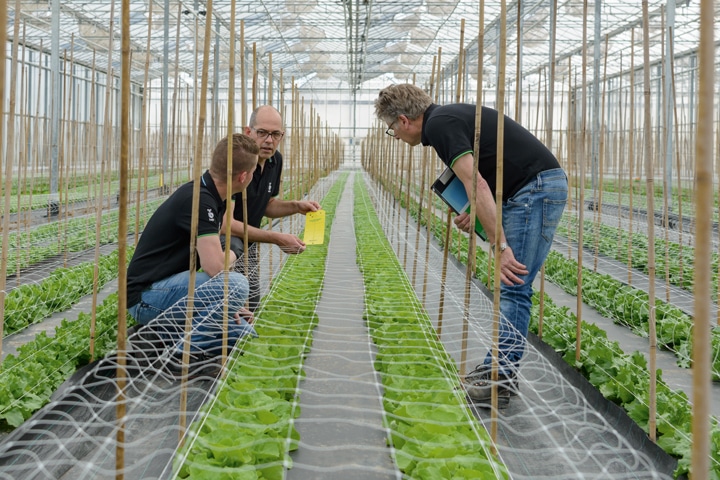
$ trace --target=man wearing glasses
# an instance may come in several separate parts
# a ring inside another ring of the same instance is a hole
[[[476,105],[468,104],[437,105],[425,91],[411,84],[391,85],[380,91],[375,103],[375,115],[388,125],[387,134],[410,145],[432,146],[440,158],[461,179],[469,198],[472,191],[473,177],[477,177],[476,204],[477,215],[492,246],[499,236],[499,251],[495,253],[501,273],[500,303],[501,319],[500,325],[498,402],[500,407],[508,405],[510,396],[518,394],[518,372],[525,347],[533,295],[532,284],[548,254],[567,199],[567,177],[552,152],[527,130],[507,116],[500,119],[499,112],[483,106],[481,112],[477,171],[474,171]],[[491,357],[489,353],[481,363],[464,378],[464,386],[469,396],[476,402],[487,403],[491,395]],[[496,207],[495,198],[498,152],[502,152],[504,167],[501,229],[496,230]],[[470,216],[463,212],[455,218],[455,225],[466,233],[470,231]],[[498,149],[497,132],[501,120],[504,127],[503,149]]]
[[[243,250],[243,237],[247,228],[249,247],[249,272],[248,279],[250,284],[249,309],[254,312],[260,301],[258,271],[256,261],[257,255],[256,243],[269,243],[277,245],[285,254],[298,254],[305,250],[305,243],[294,234],[259,228],[263,216],[270,218],[279,218],[298,213],[303,214],[320,209],[319,202],[307,200],[284,200],[277,198],[280,192],[282,174],[283,158],[277,148],[284,135],[283,123],[280,113],[271,105],[264,105],[255,109],[250,116],[249,125],[244,128],[244,133],[254,139],[259,147],[258,164],[251,181],[246,190],[247,223],[244,219],[242,200],[239,194],[234,197],[235,203],[233,213],[231,248],[239,257]],[[244,270],[244,265],[239,268]]]

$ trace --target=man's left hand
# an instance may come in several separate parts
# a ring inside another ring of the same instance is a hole
[[[305,250],[306,246],[304,242],[298,237],[292,234],[286,233],[278,233],[278,242],[275,242],[282,251],[287,254],[297,254],[301,253]]]
[[[525,265],[521,263],[514,257],[514,253],[509,246],[503,251],[498,253],[499,257],[499,263],[501,271],[500,275],[502,283],[509,286],[516,285],[521,285],[525,282],[516,275],[526,275],[529,273]]]
[[[241,319],[245,319],[250,325],[254,322],[254,318],[253,313],[249,310],[243,307],[241,307],[235,315],[235,319],[236,323],[240,324]]]

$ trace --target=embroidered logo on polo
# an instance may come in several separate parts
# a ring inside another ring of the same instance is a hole
[[[268,184],[268,188],[267,193],[272,193],[272,182],[269,182]]]
[[[209,221],[213,222],[215,221],[214,214],[213,210],[209,208],[207,210],[208,215],[208,219]]]

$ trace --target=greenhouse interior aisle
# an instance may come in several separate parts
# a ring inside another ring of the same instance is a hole
[[[296,427],[301,437],[300,447],[293,455],[293,468],[287,472],[288,480],[328,478],[336,478],[340,472],[343,479],[367,479],[400,478],[386,445],[387,432],[384,426],[381,387],[373,366],[374,356],[363,317],[364,301],[363,279],[356,263],[355,236],[353,222],[353,175],[350,175],[339,203],[329,238],[327,263],[322,294],[317,306],[319,322],[313,333],[313,346],[304,365],[306,376],[300,385],[300,399],[301,415],[296,421]]]
[[[593,404],[576,385],[579,375],[565,365],[553,352],[547,357],[530,342],[519,372],[520,395],[511,398],[510,405],[499,412],[497,449],[513,478],[566,478],[671,478],[676,462],[649,440],[634,423],[625,417],[619,421],[609,403]],[[448,262],[442,327],[438,321],[442,265],[442,248],[432,239],[426,256],[425,227],[417,239],[417,224],[411,219],[407,222],[407,211],[383,204],[379,209],[381,222],[406,272],[440,334],[443,344],[459,365],[461,360],[465,266],[452,259]],[[491,302],[476,285],[471,290],[467,371],[479,363],[490,345]],[[490,409],[476,405],[474,412],[490,431]],[[370,188],[377,205],[385,194],[371,183]]]

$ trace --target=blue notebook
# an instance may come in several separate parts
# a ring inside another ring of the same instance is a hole
[[[431,188],[455,213],[466,212],[470,212],[470,203],[465,188],[463,184],[450,167],[447,167],[432,185]],[[475,231],[479,237],[487,242],[487,236],[480,221],[476,217],[475,226]]]

